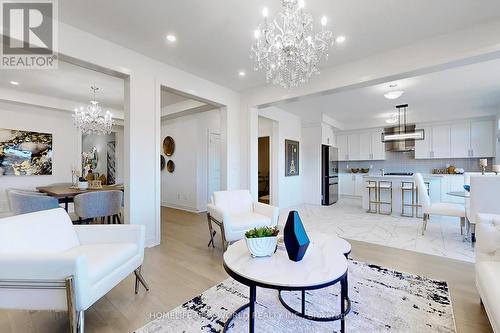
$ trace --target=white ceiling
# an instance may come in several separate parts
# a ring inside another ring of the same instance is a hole
[[[91,97],[92,92],[90,88],[93,84],[100,88],[96,96],[102,107],[117,110],[123,110],[124,92],[124,83],[123,79],[118,78],[74,65],[59,60],[58,69],[46,70],[5,70],[0,77],[0,88],[12,89],[24,92],[68,100],[75,102],[75,107],[80,106],[77,104],[87,104]],[[19,82],[18,87],[9,83],[13,81]]]
[[[184,0],[180,1],[130,0],[75,0],[59,2],[59,17],[64,22],[174,66],[236,90],[242,90],[265,83],[264,73],[253,72],[253,66],[249,56],[249,49],[252,41],[253,31],[262,20],[261,13],[262,8],[268,6],[271,18],[280,8],[280,0]],[[500,18],[500,0],[351,0],[306,0],[306,6],[318,23],[321,16],[326,14],[330,23],[329,27],[337,34],[346,35],[347,41],[330,52],[330,58],[326,66],[343,63],[413,43],[420,40],[466,28]],[[177,35],[177,42],[172,46],[164,40],[168,32]],[[244,79],[238,76],[238,70],[246,70],[247,75]]]
[[[298,115],[307,123],[318,118],[321,112],[344,124],[346,129],[386,126],[385,120],[396,111],[395,105],[408,103],[408,121],[412,123],[466,118],[492,115],[500,112],[500,59],[414,77],[363,88],[340,92],[329,95],[305,98],[300,101],[277,106]],[[383,95],[388,91],[390,83],[396,83],[399,89],[406,91],[401,98],[394,100],[387,100]]]

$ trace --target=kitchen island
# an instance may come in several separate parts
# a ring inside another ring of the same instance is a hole
[[[363,209],[368,210],[369,207],[368,202],[368,196],[369,192],[367,187],[369,181],[380,182],[378,181],[390,182],[392,185],[392,215],[401,215],[402,209],[402,193],[401,189],[403,182],[413,182],[413,176],[405,175],[404,176],[398,175],[383,175],[369,174],[364,176],[363,177],[363,190],[362,201]],[[429,183],[429,191],[431,202],[437,202],[441,200],[442,193],[441,192],[441,186],[442,176],[435,174],[424,174],[423,177],[425,182]],[[381,201],[388,202],[390,201],[389,195],[390,191],[388,190],[381,190]],[[411,203],[410,191],[407,191],[405,197],[405,203]],[[384,211],[390,210],[389,209],[388,205],[382,205],[381,208]],[[410,214],[410,208],[408,207],[405,214]],[[376,206],[372,205],[372,210]],[[419,214],[421,214],[421,210],[419,210]]]

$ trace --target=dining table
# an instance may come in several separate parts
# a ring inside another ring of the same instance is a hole
[[[71,184],[63,185],[57,184],[59,185],[50,185],[37,187],[37,190],[40,192],[56,198],[59,200],[59,203],[64,203],[64,207],[67,212],[68,210],[68,204],[73,201],[74,197],[79,194],[97,191],[102,191],[117,190],[124,191],[124,184],[108,185],[103,185],[99,188],[90,188],[83,190],[76,188],[78,187],[71,186]]]

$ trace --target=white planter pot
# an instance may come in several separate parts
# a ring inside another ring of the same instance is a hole
[[[269,236],[271,237],[249,238],[245,238],[248,249],[251,255],[255,257],[260,257],[271,256],[275,251],[277,243],[277,236]]]
[[[83,190],[84,190],[88,189],[89,185],[90,184],[86,181],[84,182],[80,182],[79,180],[78,185],[78,189]]]

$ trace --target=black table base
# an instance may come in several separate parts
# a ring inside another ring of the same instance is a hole
[[[274,286],[251,283],[251,281],[238,275],[232,271],[228,270],[225,264],[224,266],[229,275],[245,285],[249,286],[250,292],[249,303],[245,304],[232,313],[224,324],[223,333],[226,333],[233,319],[240,313],[247,308],[249,308],[249,332],[254,333],[255,329],[255,315],[256,287],[259,286],[265,288],[278,290],[279,299],[282,305],[290,312],[302,318],[309,320],[321,322],[327,322],[340,320],[341,329],[341,333],[345,333],[345,318],[351,309],[351,302],[348,296],[348,277],[347,272],[337,280],[318,286],[314,286],[306,288],[279,288]],[[339,282],[340,282],[341,289],[340,298],[340,313],[332,316],[320,317],[313,316],[306,313],[305,300],[305,291],[320,289],[330,286]],[[284,291],[301,291],[302,295],[301,307],[301,311],[298,311],[287,304],[283,299],[281,293]]]

